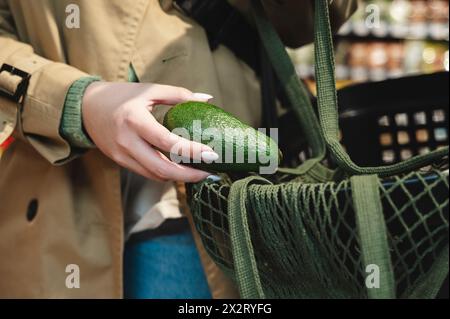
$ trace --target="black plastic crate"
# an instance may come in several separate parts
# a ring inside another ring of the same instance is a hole
[[[425,153],[443,146],[447,146],[449,142],[448,130],[449,122],[449,96],[448,92],[449,78],[448,71],[434,74],[414,76],[397,79],[353,85],[338,91],[340,117],[341,137],[342,143],[355,162],[362,166],[376,166],[396,163],[416,155]],[[285,154],[285,166],[296,166],[311,156],[310,151],[306,145],[299,128],[294,114],[289,112],[280,118],[279,132],[280,147]]]
[[[342,142],[357,164],[372,166],[391,164],[405,160],[419,154],[427,153],[440,147],[448,146],[449,140],[448,132],[449,120],[449,97],[448,90],[449,80],[448,73],[437,73],[437,74],[417,76],[379,82],[356,85],[339,91],[340,111],[340,121],[342,133]]]

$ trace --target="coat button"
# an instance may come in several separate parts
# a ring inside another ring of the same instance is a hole
[[[27,220],[30,222],[34,220],[37,214],[38,210],[38,201],[37,199],[33,199],[29,202],[26,216]]]

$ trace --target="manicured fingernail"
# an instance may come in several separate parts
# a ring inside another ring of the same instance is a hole
[[[213,182],[217,182],[221,180],[221,177],[216,175],[211,175],[207,177],[207,180],[209,180]]]
[[[195,99],[207,101],[213,100],[211,99],[215,98],[211,95],[203,93],[194,93],[193,95]]]
[[[205,151],[201,153],[201,157],[203,162],[209,163],[215,161],[219,159],[219,155],[217,153],[209,151]]]

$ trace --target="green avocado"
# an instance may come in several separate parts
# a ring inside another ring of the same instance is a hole
[[[183,163],[200,169],[212,172],[258,172],[262,168],[266,168],[266,174],[274,173],[280,162],[282,155],[277,144],[274,140],[263,133],[243,123],[231,114],[216,106],[207,103],[197,102],[185,102],[172,107],[166,114],[164,120],[164,126],[169,130],[176,134],[210,146],[220,157],[218,160],[211,163],[192,163],[192,159],[189,163]]]

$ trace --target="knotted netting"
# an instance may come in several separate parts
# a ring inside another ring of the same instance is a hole
[[[268,181],[249,185],[246,190],[246,210],[257,267],[265,297],[274,298],[368,298],[366,280],[369,274],[363,264],[359,231],[366,231],[358,229],[352,196],[351,182],[347,179],[340,182],[319,183],[302,178],[279,184],[273,184]],[[427,173],[415,172],[389,180],[378,182],[387,230],[389,247],[395,282],[395,293],[397,297],[414,297],[413,292],[422,284],[433,280],[437,265],[445,265],[448,260],[449,201],[448,196],[448,174],[434,170]],[[214,261],[230,276],[234,276],[233,250],[230,231],[228,202],[231,184],[225,179],[220,182],[207,181],[191,189],[191,210],[205,248]],[[442,278],[438,278],[434,289],[439,289]],[[246,241],[245,236],[240,236],[237,241]]]
[[[334,71],[333,43],[328,10],[328,0],[315,0],[315,61],[318,101],[318,119],[277,34],[265,17],[259,1],[254,0],[254,19],[264,47],[273,65],[274,69],[297,116],[300,128],[312,151],[312,157],[297,168],[283,168],[274,176],[249,176],[244,178],[222,175],[220,181],[209,180],[188,187],[188,199],[196,228],[209,255],[236,283],[243,298],[429,298],[435,297],[448,273],[449,248],[448,243],[449,221],[448,146],[392,165],[376,167],[361,167],[354,163],[339,141],[338,110]],[[322,164],[326,157],[330,158],[338,169],[332,170]]]

